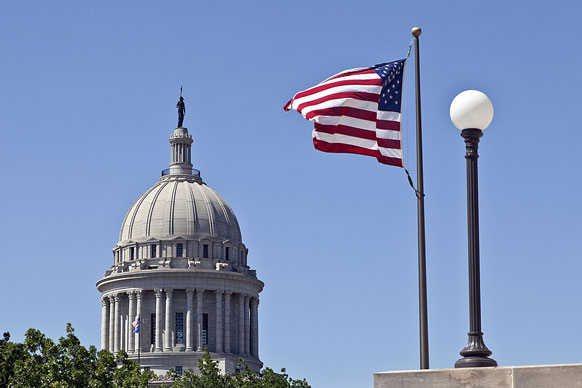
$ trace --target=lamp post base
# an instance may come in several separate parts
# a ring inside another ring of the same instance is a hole
[[[457,368],[467,368],[488,367],[494,367],[498,366],[497,362],[491,358],[485,357],[465,357],[456,361],[454,367]]]
[[[455,362],[455,368],[491,367],[499,366],[494,359],[488,357],[493,353],[485,346],[482,338],[483,334],[482,332],[470,332],[468,342],[464,349],[460,353],[463,357]]]

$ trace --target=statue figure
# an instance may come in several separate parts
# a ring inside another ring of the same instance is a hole
[[[180,94],[180,98],[176,105],[176,108],[178,108],[178,128],[180,128],[182,127],[186,109],[185,110],[185,105],[183,97]]]

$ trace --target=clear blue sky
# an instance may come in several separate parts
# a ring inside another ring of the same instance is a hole
[[[480,188],[483,327],[486,341],[500,365],[580,362],[582,308],[580,239],[582,126],[580,120],[582,9],[578,1],[455,1],[440,2],[300,1],[288,2],[99,1],[3,2],[0,6],[0,160],[2,167],[1,214],[0,329],[19,341],[28,327],[36,327],[55,339],[64,333],[66,322],[72,322],[84,344],[99,344],[101,307],[95,283],[112,263],[111,248],[115,245],[124,214],[137,197],[155,182],[169,161],[168,138],[176,124],[176,101],[182,84],[187,105],[186,125],[194,137],[193,160],[206,182],[224,196],[238,216],[251,265],[266,284],[260,303],[260,354],[265,364],[274,368],[287,367],[293,377],[305,377],[317,388],[371,387],[373,372],[418,368],[416,202],[402,169],[381,165],[368,156],[324,154],[311,147],[311,124],[295,112],[283,113],[283,104],[296,93],[341,70],[404,57],[414,24],[422,26],[421,46],[431,367],[452,367],[466,341],[468,321],[465,165],[463,140],[448,118],[449,103],[463,89],[479,89],[491,96],[496,114],[480,143]],[[414,137],[413,62],[407,68],[403,123],[408,165],[415,175]]]

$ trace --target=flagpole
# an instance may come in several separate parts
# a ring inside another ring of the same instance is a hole
[[[138,333],[139,338],[138,355],[138,364],[140,367],[141,370],[140,356],[141,350],[141,321],[140,323],[140,329]]]
[[[420,27],[413,27],[411,32],[414,37],[415,47],[415,85],[416,107],[416,137],[417,171],[417,200],[418,244],[418,265],[419,287],[419,320],[420,342],[420,369],[429,369],[428,328],[427,297],[426,264],[425,221],[424,206],[424,190],[423,167],[422,134],[421,107],[420,82],[419,40],[422,31]]]

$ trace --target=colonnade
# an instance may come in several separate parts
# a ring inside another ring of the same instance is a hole
[[[107,294],[102,297],[101,348],[117,353],[122,349],[131,354],[144,349],[141,342],[153,329],[154,323],[156,329],[152,347],[154,352],[187,351],[203,351],[205,346],[203,335],[204,326],[203,313],[211,314],[209,306],[204,309],[204,293],[214,293],[216,300],[214,304],[215,312],[214,328],[215,340],[214,353],[234,353],[234,343],[237,350],[236,354],[258,357],[258,297],[242,293],[235,293],[223,290],[211,290],[197,289],[175,290],[169,289],[135,290]],[[173,306],[175,293],[186,293],[186,308],[184,316],[184,344],[177,349],[172,336],[175,313]],[[151,311],[143,311],[142,304],[146,293],[153,293],[155,300],[155,310]],[[149,322],[148,333],[144,333],[144,313],[150,314],[155,312],[155,322]],[[141,319],[141,335],[133,333],[134,329],[131,323],[137,316]],[[232,325],[238,325],[238,338],[231,338]],[[238,322],[232,322],[233,308],[238,308]],[[194,293],[196,298],[196,308],[194,308]],[[212,331],[207,327],[206,336]]]

